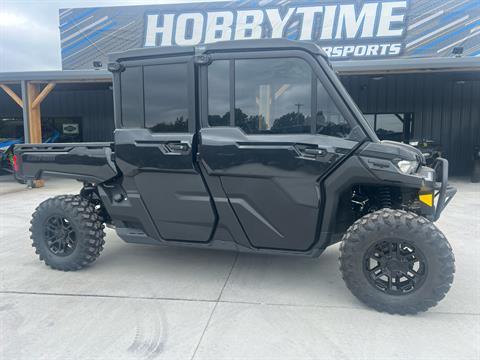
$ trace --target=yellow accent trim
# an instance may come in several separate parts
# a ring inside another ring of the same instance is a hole
[[[433,194],[429,193],[431,194],[420,194],[419,196],[419,200],[430,207],[434,206],[433,205]]]

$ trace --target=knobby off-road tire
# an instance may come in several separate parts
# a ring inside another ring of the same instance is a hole
[[[78,195],[74,196],[66,195],[52,198],[45,201],[38,206],[32,217],[30,230],[31,234],[32,244],[41,261],[52,268],[63,271],[74,271],[79,270],[93,263],[98,257],[103,249],[104,242],[104,225],[93,204]]]
[[[346,285],[357,298],[374,309],[394,314],[414,314],[428,309],[434,306],[445,297],[453,281],[455,269],[455,259],[450,245],[441,231],[432,223],[424,218],[413,213],[399,210],[384,209],[365,216],[354,223],[344,235],[341,246],[340,267]]]

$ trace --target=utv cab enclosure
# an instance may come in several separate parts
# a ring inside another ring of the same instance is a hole
[[[79,195],[56,197],[43,202],[33,215],[31,233],[36,252],[47,265],[60,270],[78,270],[90,264],[99,256],[104,244],[104,224],[113,228],[122,239],[130,243],[185,246],[317,257],[329,246],[341,241],[341,271],[348,287],[358,298],[378,310],[404,314],[427,310],[445,296],[453,280],[454,260],[450,245],[434,224],[456,191],[448,185],[448,161],[439,158],[432,168],[427,167],[420,151],[408,145],[391,142],[380,142],[340,82],[323,51],[315,44],[280,40],[256,40],[218,43],[199,47],[148,48],[112,55],[109,69],[113,74],[116,130],[113,143],[28,145],[18,145],[15,150],[17,178],[24,181],[38,179],[47,174],[77,179],[85,184]]]

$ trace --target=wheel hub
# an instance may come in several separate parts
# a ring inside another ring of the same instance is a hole
[[[386,263],[385,268],[387,270],[391,272],[389,273],[407,273],[409,270],[409,265],[407,262],[403,262],[396,259],[391,259]]]
[[[397,240],[379,241],[371,247],[365,254],[364,259],[364,271],[368,281],[380,291],[393,295],[402,295],[410,293],[416,290],[422,285],[426,275],[426,261],[421,251],[417,248],[408,242]]]
[[[45,239],[48,249],[54,254],[58,256],[68,256],[73,252],[76,246],[76,235],[72,225],[66,218],[58,215],[55,215],[48,218],[45,223]]]

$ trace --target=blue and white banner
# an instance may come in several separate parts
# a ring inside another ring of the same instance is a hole
[[[299,1],[291,0],[245,0],[208,3],[197,3],[177,5],[157,5],[64,9],[59,12],[62,61],[64,69],[92,68],[94,61],[105,62],[108,53],[134,48],[171,45],[192,46],[220,41],[266,38],[286,38],[294,40],[314,41],[320,45],[333,60],[402,57],[441,57],[452,56],[453,48],[462,47],[464,56],[480,56],[480,0],[410,0],[396,1],[324,0]]]

